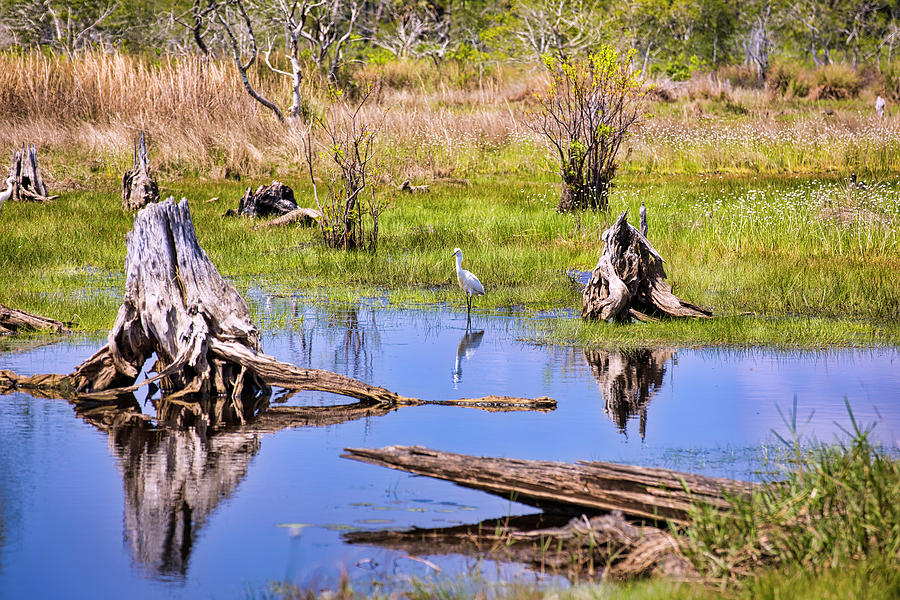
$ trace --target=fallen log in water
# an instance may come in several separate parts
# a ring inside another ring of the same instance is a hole
[[[433,450],[422,447],[389,446],[381,449],[363,449],[347,448],[343,457],[451,481],[460,485],[489,492],[524,503],[539,506],[574,506],[595,511],[621,510],[625,514],[638,518],[685,523],[693,505],[700,504],[721,508],[728,508],[727,495],[748,494],[756,488],[756,484],[684,473],[658,468],[640,467],[601,462],[579,462],[575,464],[557,462],[471,456]]]
[[[694,577],[697,571],[680,550],[680,542],[674,535],[653,526],[628,522],[619,510],[612,513],[593,517],[545,513],[494,519],[471,524],[429,529],[423,528],[349,531],[341,535],[350,544],[367,545],[402,551],[410,555],[477,554],[495,560],[523,563],[537,570],[564,573],[572,577],[597,576],[623,579],[648,575],[673,577],[683,579]]]
[[[24,331],[50,331],[54,333],[68,333],[69,329],[61,322],[56,320],[29,313],[0,304],[0,333],[16,333]]]

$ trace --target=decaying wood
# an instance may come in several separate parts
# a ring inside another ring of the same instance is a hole
[[[643,233],[628,223],[626,209],[617,219],[613,225],[603,233],[602,238],[605,243],[601,256],[583,292],[583,304],[582,317],[588,319],[600,319],[608,321],[622,321],[649,316],[682,317],[708,317],[713,314],[708,310],[681,300],[672,293],[672,289],[665,281],[666,275],[663,265],[664,261]],[[646,219],[642,219],[642,227],[646,227]]]
[[[450,406],[474,408],[491,412],[502,412],[527,411],[547,412],[555,409],[556,403],[552,399],[546,398],[531,399],[510,397],[490,396],[484,398],[434,401],[409,398],[399,398],[393,401],[372,402],[363,400],[350,404],[323,406],[272,406],[258,413],[256,419],[246,425],[246,429],[261,432],[273,432],[292,427],[325,427],[365,418],[383,416],[400,408],[415,406]]]
[[[612,351],[597,349],[584,349],[584,356],[592,374],[598,382],[603,398],[605,411],[622,433],[627,433],[627,424],[632,417],[639,416],[639,434],[642,440],[646,434],[647,416],[647,408],[652,398],[662,385],[666,370],[666,366],[676,354],[673,349],[657,348],[653,349],[627,349]]]
[[[575,516],[557,513],[544,513],[488,520],[473,524],[431,529],[415,527],[405,530],[350,531],[341,536],[349,544],[372,545],[405,552],[411,555],[474,554],[495,560],[522,563],[542,572],[563,573],[577,578],[594,577],[625,579],[650,575],[685,579],[697,576],[694,567],[681,551],[679,540],[670,533],[649,525],[632,523],[626,520],[620,510],[590,518],[584,515]]]
[[[0,304],[0,334],[9,333],[14,333],[28,331],[49,331],[55,333],[67,333],[70,331],[62,322],[45,317],[36,315],[8,307]]]
[[[284,216],[298,209],[294,196],[293,190],[288,186],[278,181],[274,181],[268,185],[261,185],[254,191],[248,187],[244,195],[239,202],[237,210],[229,209],[224,216],[244,216],[254,218],[275,215]]]
[[[460,485],[493,493],[506,498],[515,497],[517,501],[537,506],[575,506],[596,511],[620,510],[630,516],[654,520],[670,520],[677,523],[685,522],[693,505],[700,504],[721,508],[728,507],[727,494],[747,494],[756,488],[755,484],[678,472],[659,468],[639,467],[600,462],[579,462],[575,464],[557,462],[471,456],[433,450],[422,447],[389,446],[381,449],[363,449],[347,448],[343,457],[451,481]]]
[[[12,192],[9,199],[15,201],[28,201],[47,202],[58,197],[57,195],[50,196],[42,175],[37,156],[35,144],[23,144],[20,151],[14,151],[9,173],[9,177],[12,178]]]
[[[160,194],[157,182],[150,169],[149,161],[144,132],[142,130],[134,146],[133,165],[131,169],[124,172],[122,183],[122,206],[124,211],[129,212],[136,211],[151,203],[157,202]]]
[[[413,194],[418,193],[426,193],[430,190],[428,185],[412,185],[410,180],[406,180],[400,185],[400,190],[409,193]]]
[[[252,230],[256,230],[287,225],[291,223],[298,222],[302,225],[307,226],[315,225],[322,217],[322,213],[315,209],[301,207],[293,210],[281,216],[254,226]]]

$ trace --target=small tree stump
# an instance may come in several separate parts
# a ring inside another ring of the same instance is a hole
[[[643,233],[627,223],[627,209],[619,216],[614,224],[602,234],[602,238],[605,243],[601,256],[583,292],[583,304],[582,317],[586,319],[600,319],[608,321],[627,321],[633,317],[645,321],[648,315],[655,315],[671,317],[711,317],[711,311],[681,300],[673,294],[671,288],[665,281],[664,261]],[[646,228],[646,219],[641,225]]]
[[[233,216],[237,215],[249,217],[261,217],[275,215],[280,217],[298,209],[294,196],[293,190],[288,186],[275,180],[269,185],[260,185],[253,193],[249,187],[239,202],[238,210],[230,209],[226,211],[225,216]]]
[[[10,200],[19,201],[28,201],[47,202],[59,196],[49,196],[47,187],[43,179],[36,152],[35,144],[27,144],[23,143],[21,151],[14,151],[10,168],[9,175],[13,180]]]
[[[134,212],[153,202],[157,202],[159,198],[159,189],[155,178],[150,170],[144,132],[142,131],[134,147],[134,163],[132,168],[123,174],[122,187],[122,201],[123,210],[127,212]]]

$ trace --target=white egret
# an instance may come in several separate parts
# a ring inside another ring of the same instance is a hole
[[[15,178],[11,175],[6,179],[7,189],[0,193],[0,208],[1,210],[4,202],[11,197],[13,190]]]
[[[467,319],[470,320],[472,296],[477,295],[484,295],[485,293],[483,286],[479,280],[474,274],[462,268],[461,264],[463,259],[463,254],[460,248],[455,248],[452,255],[456,257],[456,268],[457,278],[459,285],[466,295],[467,305]]]

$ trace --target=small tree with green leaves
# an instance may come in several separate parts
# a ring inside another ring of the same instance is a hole
[[[548,90],[535,94],[539,105],[532,122],[533,129],[545,136],[559,161],[563,185],[558,207],[560,211],[583,209],[606,210],[608,202],[609,189],[617,168],[617,155],[629,131],[642,118],[647,89],[639,73],[632,67],[634,51],[622,54],[611,46],[605,45],[584,60],[562,59],[545,55],[544,62],[552,77]]]

